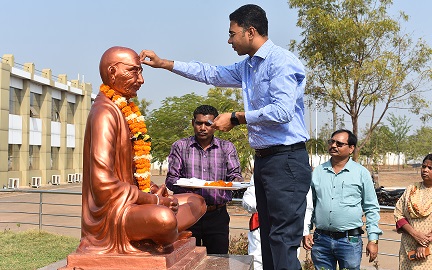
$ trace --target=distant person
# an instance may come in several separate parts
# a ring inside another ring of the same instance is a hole
[[[349,156],[354,152],[357,142],[357,137],[349,130],[340,129],[334,132],[328,142],[328,151],[331,156],[330,160],[318,166],[313,170],[311,187],[313,192],[314,212],[313,223],[316,227],[313,235],[307,235],[303,237],[303,247],[307,250],[311,250],[312,260],[317,270],[326,269],[341,269],[360,269],[363,243],[361,236],[364,232],[362,228],[363,224],[362,215],[366,216],[366,228],[368,235],[368,243],[366,247],[366,254],[369,258],[369,262],[375,261],[378,251],[378,239],[382,232],[379,228],[378,224],[380,217],[379,213],[380,209],[370,173],[366,168],[352,160]]]
[[[297,257],[297,249],[301,242],[303,223],[306,206],[306,195],[310,187],[311,170],[305,144],[309,137],[304,119],[304,90],[306,82],[304,65],[294,54],[274,44],[268,37],[268,23],[266,12],[258,5],[248,4],[242,6],[229,15],[230,24],[228,42],[239,55],[247,55],[243,61],[225,66],[217,66],[199,62],[184,62],[161,59],[153,51],[143,50],[140,54],[142,63],[157,68],[163,68],[190,79],[221,87],[242,87],[245,112],[223,113],[216,118],[212,127],[227,132],[239,124],[247,124],[250,145],[255,151],[254,173],[259,217],[264,269],[301,269],[301,265]]]
[[[424,159],[421,168],[421,177],[423,181],[412,184],[407,187],[405,191],[396,204],[394,214],[397,232],[402,234],[399,255],[399,269],[403,270],[410,269],[432,269],[432,259],[430,255],[432,239],[432,154],[428,154]]]
[[[100,61],[100,73],[103,83],[89,113],[85,130],[83,156],[82,210],[81,233],[81,242],[76,252],[80,253],[103,254],[134,254],[143,252],[141,243],[150,241],[154,242],[157,251],[163,251],[178,239],[190,237],[191,233],[185,230],[194,224],[205,212],[204,198],[196,194],[182,194],[169,196],[165,185],[151,193],[144,192],[139,189],[137,182],[138,175],[135,170],[133,150],[133,144],[146,145],[145,125],[138,124],[142,119],[136,116],[126,119],[125,112],[132,112],[124,108],[131,109],[132,103],[125,103],[131,98],[136,97],[138,91],[144,82],[141,65],[138,54],[131,49],[123,47],[112,47],[103,54]],[[130,127],[129,122],[139,127],[136,131]]]
[[[254,180],[252,175],[250,182],[251,187],[250,185],[246,190],[243,196],[242,201],[242,205],[248,212],[252,214],[249,222],[248,243],[248,255],[254,255],[254,270],[259,270],[263,269],[262,262],[261,248],[260,233],[259,225],[258,214],[256,207],[256,201]],[[303,235],[308,235],[313,210],[312,193],[310,189],[307,195],[307,206],[304,221],[304,230]],[[301,255],[298,247],[297,256]]]
[[[191,123],[195,134],[189,137],[181,139],[173,143],[168,159],[169,161],[166,183],[167,187],[176,194],[188,193],[187,194],[195,193],[205,198],[207,206],[207,210],[204,216],[194,225],[188,229],[196,239],[197,246],[206,246],[208,254],[227,254],[229,246],[229,226],[230,218],[227,210],[226,203],[232,200],[232,191],[219,189],[198,189],[186,188],[175,185],[180,178],[196,178],[208,181],[215,181],[222,180],[226,182],[237,181],[243,181],[241,173],[240,164],[235,146],[229,141],[223,140],[214,136],[215,129],[211,127],[211,123],[218,115],[218,111],[213,107],[209,105],[201,105],[195,109]]]

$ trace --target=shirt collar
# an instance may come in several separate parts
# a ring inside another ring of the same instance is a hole
[[[351,157],[350,157],[344,167],[341,171],[341,172],[347,170],[345,171],[349,171],[352,170],[355,162],[353,161]],[[333,171],[331,163],[331,160],[329,160],[323,164],[323,169],[330,171]]]
[[[213,137],[213,138],[210,144],[209,150],[211,148],[216,148],[220,147],[220,143],[218,139],[214,136]],[[195,137],[196,136],[191,136],[190,139],[189,144],[190,148],[191,146],[195,146],[200,148],[202,149],[198,142],[197,141]]]
[[[272,47],[274,46],[274,43],[269,39],[265,42],[264,43],[252,57],[249,56],[247,63],[252,67],[252,64],[258,60],[256,58],[258,57],[262,59],[266,59],[270,52]],[[253,60],[254,59],[256,60]]]
[[[269,38],[258,50],[254,55],[253,57],[259,57],[263,59],[265,59],[268,55],[270,53],[271,49],[274,45],[274,44]]]

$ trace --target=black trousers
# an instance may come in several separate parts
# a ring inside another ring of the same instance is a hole
[[[302,148],[298,149],[292,149],[267,156],[261,157],[255,156],[254,174],[255,188],[257,203],[257,208],[259,215],[263,270],[284,269],[293,269],[297,270],[301,269],[301,265],[297,257],[297,248],[299,247],[302,237],[304,218],[306,207],[306,196],[310,187],[311,179],[311,169],[306,149]]]
[[[226,205],[216,210],[210,212],[206,212],[202,218],[198,222],[188,229],[192,232],[193,235],[196,239],[196,246],[205,246],[208,254],[228,254],[229,240],[229,227],[230,217],[227,211]]]

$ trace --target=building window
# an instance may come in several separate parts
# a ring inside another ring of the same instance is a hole
[[[12,87],[10,87],[9,96],[9,113],[12,114],[16,115],[20,115],[20,108],[22,100],[21,95],[22,91],[19,89]]]
[[[8,171],[18,171],[19,169],[19,159],[20,145],[16,144],[9,144],[8,147]]]
[[[66,156],[66,169],[73,169],[73,160],[74,148],[69,148],[68,146]]]
[[[58,122],[60,122],[60,100],[52,98],[51,116],[51,121]]]
[[[40,157],[40,146],[34,145],[30,145],[29,148],[29,170],[34,170],[39,169]]]
[[[30,95],[30,117],[35,118],[40,118],[41,99],[41,95],[36,93],[31,92]]]
[[[74,124],[75,108],[75,104],[70,102],[68,102],[67,109],[67,123],[72,124]]]
[[[59,147],[51,147],[51,169],[53,170],[57,170],[59,167]]]

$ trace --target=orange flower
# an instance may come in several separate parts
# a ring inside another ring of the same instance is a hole
[[[140,156],[149,155],[151,148],[151,143],[148,135],[146,135],[147,129],[145,124],[142,119],[138,119],[140,122],[137,121],[137,117],[140,117],[141,115],[139,108],[133,101],[129,101],[129,103],[123,102],[115,102],[122,96],[118,95],[115,95],[115,91],[106,85],[102,84],[100,87],[100,91],[103,93],[117,105],[122,112],[124,116],[128,119],[127,122],[132,135],[133,135],[133,147],[135,156],[134,161],[136,170],[134,175],[136,179],[139,189],[146,192],[149,192],[150,186],[150,168],[151,166],[149,158],[143,158]],[[144,141],[145,137],[148,141]],[[144,179],[142,175],[146,176]],[[136,174],[142,174],[139,176]]]

